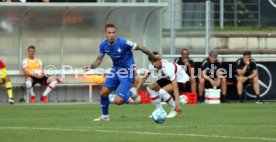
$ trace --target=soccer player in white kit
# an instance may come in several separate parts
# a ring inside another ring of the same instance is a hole
[[[161,98],[169,104],[171,108],[171,110],[167,117],[167,118],[171,118],[176,117],[177,113],[181,113],[181,109],[179,101],[179,92],[183,92],[184,90],[184,84],[189,80],[189,76],[187,74],[181,66],[175,63],[168,62],[167,60],[161,58],[160,54],[157,52],[153,52],[153,54],[158,58],[155,60],[150,60],[151,64],[149,64],[149,67],[147,72],[146,73],[139,82],[137,86],[136,85],[136,90],[140,90],[139,89],[143,84],[149,76],[149,75],[155,71],[159,72],[158,73],[158,77],[159,79],[147,87],[147,91],[148,91],[151,98],[157,109],[162,109],[161,100]],[[171,97],[170,93],[174,96],[175,100]]]

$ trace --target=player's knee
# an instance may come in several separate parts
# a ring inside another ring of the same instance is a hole
[[[237,80],[237,82],[241,82],[243,80],[241,78],[243,77],[240,76],[236,78]]]
[[[200,82],[204,84],[206,80],[205,78],[201,78],[200,81]],[[208,81],[208,80],[207,79],[207,81]]]
[[[26,82],[26,87],[28,88],[32,86],[32,82],[28,80]]]
[[[166,94],[167,92],[167,91],[161,88],[159,91],[159,94]]]
[[[155,92],[156,91],[152,90],[148,85],[147,90],[150,94],[151,94]]]
[[[5,82],[10,82],[11,81],[9,77],[6,77],[5,80]]]
[[[239,82],[238,81],[237,86],[236,84],[238,91],[242,86],[243,88],[243,84]]]
[[[119,97],[115,97],[114,102],[114,104],[118,105],[122,105],[124,101],[124,99]]]
[[[122,102],[118,100],[114,100],[114,103],[117,105],[122,105]]]
[[[108,94],[104,92],[101,92],[100,95],[105,98],[108,97]]]
[[[55,81],[57,81],[57,83],[61,83],[62,81],[62,79],[60,78],[54,78]]]
[[[203,77],[199,79],[199,83],[202,84],[206,83],[205,82],[205,79]]]
[[[254,82],[258,83],[258,79],[259,80],[257,76],[253,78],[253,82]]]
[[[147,87],[147,91],[148,91],[150,97],[153,98],[157,97],[159,94],[154,90],[153,90],[149,87]]]
[[[224,82],[224,84],[228,82],[227,81],[226,78],[222,78],[221,80],[223,84]]]
[[[196,82],[195,78],[191,77],[190,78],[190,82],[192,83],[196,83]]]
[[[159,94],[164,100],[165,96],[169,93],[167,91],[161,88],[159,91]]]

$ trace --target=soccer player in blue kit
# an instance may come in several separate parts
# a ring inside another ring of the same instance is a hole
[[[139,50],[141,51],[152,59],[156,59],[156,57],[148,50],[143,46],[138,44],[131,41],[126,40],[117,36],[116,27],[114,24],[105,24],[105,35],[107,39],[103,41],[100,45],[99,49],[99,53],[95,61],[90,65],[84,67],[84,71],[88,71],[89,69],[93,69],[99,66],[103,59],[105,54],[109,55],[113,62],[113,66],[111,71],[109,75],[108,75],[100,93],[101,99],[100,97],[100,102],[102,111],[102,115],[93,121],[109,121],[109,115],[108,111],[109,105],[109,100],[108,96],[113,90],[117,90],[115,98],[114,103],[118,105],[121,105],[127,102],[130,97],[136,97],[136,90],[131,88],[134,81],[135,75],[135,64],[132,52],[131,50]]]

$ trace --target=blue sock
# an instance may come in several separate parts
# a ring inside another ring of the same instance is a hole
[[[102,114],[104,115],[108,115],[109,113],[108,114],[108,109],[110,101],[109,102],[109,97],[105,97],[105,98],[101,96],[100,101],[101,106],[102,110]]]

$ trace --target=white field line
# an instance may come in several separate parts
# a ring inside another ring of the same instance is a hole
[[[41,128],[27,127],[0,127],[0,129],[5,130],[9,129],[16,130],[39,130],[54,131],[73,131],[82,132],[89,131],[91,130],[83,129],[74,129],[60,128]]]
[[[207,126],[203,125],[199,126],[195,125],[194,126],[190,125],[192,126],[157,126],[157,128],[168,128],[166,127],[175,128],[250,128],[250,126],[244,126],[238,125],[240,126],[232,125],[212,125],[208,126],[207,124]],[[270,125],[256,126],[257,125],[251,127],[258,128],[276,128],[276,126],[274,125]]]
[[[247,137],[235,136],[231,136],[215,135],[210,135],[196,134],[180,133],[167,133],[153,132],[149,132],[133,131],[119,131],[103,130],[96,130],[96,132],[107,133],[112,133],[129,134],[135,134],[148,135],[152,135],[169,136],[182,136],[195,137],[199,137],[216,138],[233,139],[240,139],[251,140],[255,140],[272,141],[276,141],[276,138],[272,138],[258,137]]]
[[[142,126],[136,125],[138,126],[113,126],[116,127],[118,129],[129,129],[142,128],[146,128],[150,127],[155,128],[250,128],[250,126],[246,126],[238,125],[240,126],[232,125],[188,125],[182,126],[170,125],[158,126],[148,125]],[[258,128],[276,128],[276,126],[274,125],[265,125],[263,126],[253,126],[251,127]],[[95,128],[100,129],[105,129],[110,127],[77,127],[75,128],[86,129],[91,129]]]
[[[163,135],[170,136],[183,136],[194,137],[198,137],[217,138],[234,139],[238,139],[255,140],[272,141],[276,141],[276,138],[257,137],[250,137],[232,136],[214,135],[193,134],[183,133],[169,133],[153,132],[149,132],[131,131],[121,131],[103,130],[95,130],[96,132],[107,133],[114,133],[129,134],[133,134],[152,135],[158,135],[165,136]],[[21,130],[36,130],[55,131],[68,131],[79,132],[83,132],[92,131],[87,129],[83,129],[77,128],[79,129],[60,128],[45,128],[19,127],[0,127],[0,129],[6,130],[4,129]]]
[[[60,106],[75,105],[99,105],[99,103],[95,102],[90,103],[88,102],[61,102],[55,103],[57,102],[50,102],[46,104],[41,102],[38,102],[33,104],[21,103],[16,103],[12,105],[17,106]],[[0,106],[3,105],[9,106],[9,104],[1,104],[0,102]]]

